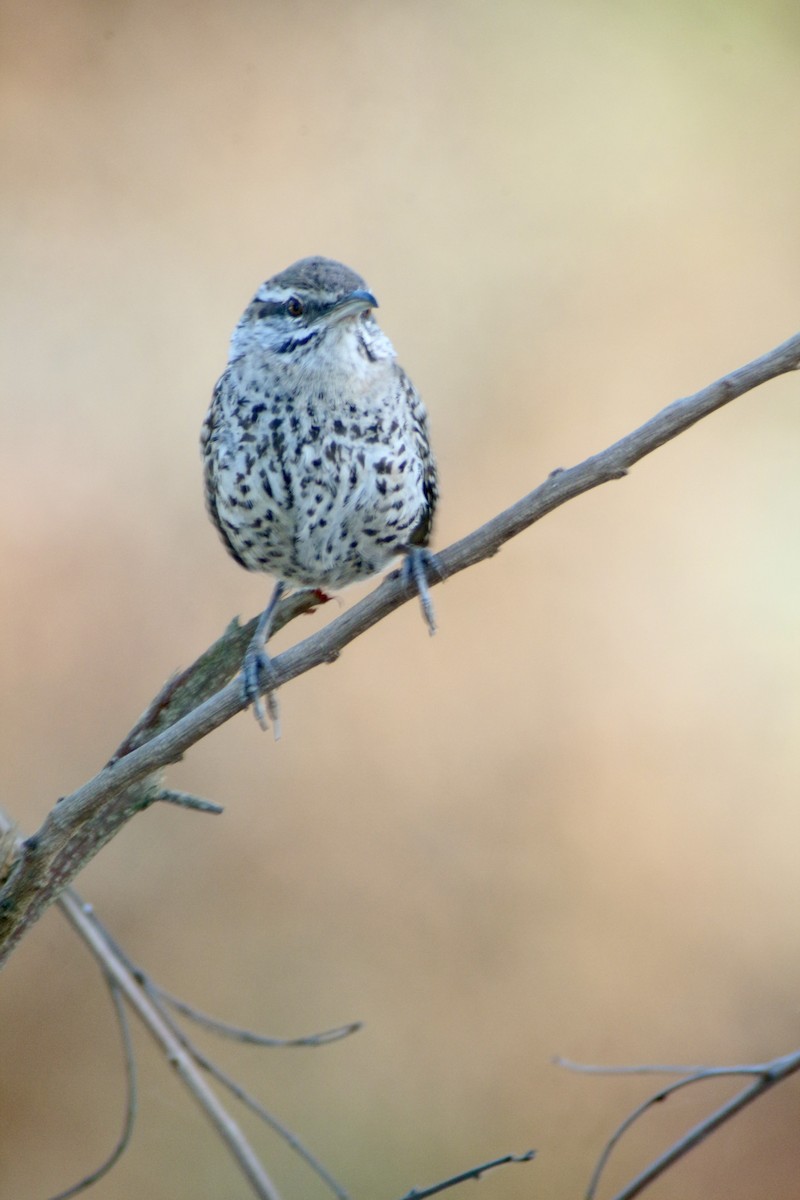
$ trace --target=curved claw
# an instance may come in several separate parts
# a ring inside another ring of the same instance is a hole
[[[266,690],[266,706],[265,708],[263,689],[268,686],[269,677],[273,674],[271,659],[264,649],[254,639],[250,644],[244,657],[242,669],[243,696],[247,705],[253,707],[254,714],[262,730],[266,731],[268,727],[267,713],[272,722],[276,740],[280,734],[278,705],[274,691]]]
[[[279,739],[280,733],[278,707],[274,692],[269,689],[268,682],[272,671],[271,660],[264,647],[269,637],[273,616],[285,589],[285,584],[279,580],[275,586],[269,604],[260,617],[253,637],[246,651],[242,668],[243,696],[246,706],[252,706],[259,725],[264,730],[268,729],[267,712],[272,721],[275,739]],[[266,711],[261,693],[266,685],[267,690],[266,695]]]

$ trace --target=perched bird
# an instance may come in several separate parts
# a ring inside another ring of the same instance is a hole
[[[232,335],[227,368],[216,385],[201,435],[207,508],[228,551],[244,568],[271,573],[278,581],[242,664],[244,693],[263,728],[267,725],[260,692],[269,686],[270,662],[265,650],[275,609],[287,585],[334,589],[374,575],[401,553],[405,553],[404,574],[418,591],[431,634],[435,628],[428,588],[428,572],[441,576],[435,557],[426,548],[438,495],[436,465],[429,442],[427,414],[419,396],[373,315],[379,304],[361,277],[343,264],[323,257],[308,257],[265,281],[246,308]],[[278,712],[270,691],[270,712]]]

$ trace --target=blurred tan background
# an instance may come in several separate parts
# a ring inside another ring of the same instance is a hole
[[[203,513],[197,433],[236,318],[261,279],[308,252],[337,256],[363,273],[381,301],[380,319],[428,403],[443,482],[437,545],[456,539],[533,487],[551,470],[599,450],[667,404],[772,347],[797,329],[800,270],[800,19],[795,3],[422,2],[4,2],[0,4],[2,249],[0,507],[3,697],[1,803],[31,832],[55,800],[94,774],[169,672],[193,659],[237,612],[248,618],[263,606],[272,582],[240,571],[224,552]],[[652,1082],[568,1076],[550,1063],[554,1054],[607,1063],[757,1061],[800,1045],[798,915],[800,379],[783,378],[744,398],[639,465],[628,479],[577,500],[435,595],[441,632],[431,641],[413,604],[281,694],[284,736],[277,745],[244,715],[193,752],[169,778],[226,806],[219,819],[160,809],[137,819],[78,881],[130,954],[168,988],[229,1020],[287,1036],[363,1019],[359,1037],[315,1052],[219,1048],[219,1057],[315,1150],[357,1197],[393,1197],[493,1156],[537,1146],[539,1161],[487,1177],[480,1197],[578,1196],[606,1137]],[[88,1172],[111,1146],[123,1117],[120,1057],[109,1001],[87,953],[52,911],[15,954],[0,989],[0,1195],[39,1200]],[[248,1189],[140,1030],[141,1113],[132,1149],[94,1197],[247,1197]],[[661,1181],[654,1198],[797,1196],[799,1089],[790,1082],[733,1123]],[[622,1148],[608,1180],[619,1185],[727,1093],[707,1086],[652,1114]],[[286,1199],[326,1194],[284,1147],[245,1119]],[[333,604],[285,635],[283,645],[335,616]]]

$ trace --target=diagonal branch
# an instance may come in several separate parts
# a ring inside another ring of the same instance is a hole
[[[120,993],[164,1052],[171,1067],[209,1119],[260,1200],[280,1200],[280,1195],[242,1131],[204,1079],[201,1070],[179,1036],[165,1019],[143,985],[109,943],[105,933],[87,906],[71,891],[65,891],[59,900],[62,911],[95,957],[112,985]]]
[[[530,1150],[517,1155],[508,1154],[459,1173],[435,1184],[421,1189],[415,1188],[405,1195],[401,1200],[427,1200],[431,1196],[471,1180],[479,1180],[486,1173],[504,1165],[530,1162],[536,1157],[536,1150]]]
[[[800,1070],[800,1051],[794,1051],[768,1062],[721,1067],[642,1065],[622,1067],[608,1067],[576,1063],[560,1057],[555,1060],[557,1064],[576,1072],[600,1075],[627,1075],[678,1074],[681,1078],[658,1089],[633,1109],[622,1121],[607,1140],[593,1171],[584,1200],[594,1200],[603,1174],[611,1156],[624,1135],[650,1108],[665,1101],[678,1091],[705,1081],[735,1077],[749,1077],[752,1081],[688,1131],[617,1193],[613,1200],[633,1200],[670,1167],[744,1108],[766,1092]]]
[[[74,793],[58,801],[37,833],[20,843],[0,893],[0,966],[28,927],[60,893],[84,865],[128,819],[157,800],[158,774],[166,765],[178,761],[191,746],[245,708],[240,682],[235,678],[185,711],[177,681],[171,681],[151,706],[146,717],[103,770]],[[561,505],[602,484],[623,477],[635,463],[727,403],[775,377],[800,368],[800,337],[799,333],[771,351],[689,397],[674,402],[633,432],[576,466],[554,471],[539,487],[487,523],[437,555],[446,576],[451,576],[497,553],[503,544]],[[280,686],[323,663],[333,662],[344,647],[410,599],[409,588],[396,570],[365,598],[325,627],[272,660],[274,685]],[[214,682],[232,674],[229,662]],[[186,687],[194,677],[194,668],[188,668]],[[152,713],[163,723],[147,722]]]
[[[762,1095],[800,1069],[800,1054],[792,1053],[765,1065],[760,1069],[755,1067],[741,1071],[742,1074],[756,1074],[757,1078],[695,1126],[629,1183],[615,1196],[614,1200],[630,1200],[639,1195],[664,1172],[692,1149],[701,1143],[727,1121]],[[704,1076],[696,1076],[689,1082],[699,1082]],[[658,1102],[662,1097],[653,1096],[651,1102]]]

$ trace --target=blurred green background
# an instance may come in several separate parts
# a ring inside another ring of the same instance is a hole
[[[800,11],[795,3],[427,0],[127,2],[0,3],[2,437],[0,443],[2,802],[29,833],[57,798],[95,773],[167,675],[193,659],[232,617],[261,609],[272,583],[241,571],[225,554],[203,512],[197,433],[236,318],[262,279],[309,252],[339,257],[363,274],[381,301],[380,318],[428,405],[442,477],[438,546],[467,532],[546,477],[607,445],[665,405],[774,346],[797,329],[800,270]],[[592,1062],[731,1062],[767,1059],[800,1043],[798,913],[800,381],[789,376],[745,397],[640,464],[627,480],[580,498],[435,594],[440,633],[431,641],[413,604],[281,694],[284,736],[277,745],[244,715],[197,748],[169,779],[226,805],[219,819],[160,808],[134,821],[78,882],[130,954],[169,989],[232,1021],[284,1036],[363,1019],[358,1037],[317,1051],[220,1048],[220,1058],[315,1150],[358,1198],[388,1199],[499,1154],[538,1147],[538,1161],[485,1178],[480,1197],[578,1196],[611,1127],[652,1088],[652,1080],[574,1077],[551,1065],[557,1053]],[[0,990],[0,1195],[25,1200],[50,1195],[91,1169],[111,1146],[122,1119],[121,1061],[109,1001],[88,955],[54,910],[14,954]],[[246,1185],[140,1030],[141,1119],[129,1154],[93,1196],[248,1197]],[[800,1090],[790,1082],[763,1100],[662,1179],[654,1198],[797,1196]],[[705,1086],[654,1112],[621,1149],[608,1178],[618,1186],[731,1089]],[[326,1194],[280,1143],[244,1119],[286,1199]],[[336,603],[283,634],[282,646],[332,619]]]

